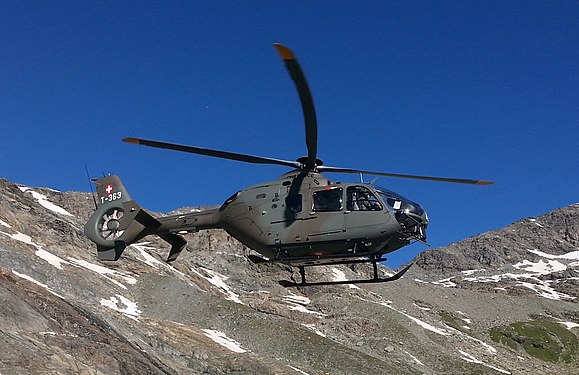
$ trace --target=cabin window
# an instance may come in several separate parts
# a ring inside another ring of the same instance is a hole
[[[286,196],[285,203],[286,201],[286,206],[291,213],[298,213],[302,211],[302,195],[300,194],[294,194],[296,195],[291,195],[287,197]]]
[[[342,210],[343,194],[343,188],[337,188],[335,189],[331,189],[320,191],[313,193],[313,210],[318,212],[331,211],[338,211]]]
[[[347,188],[347,210],[354,211],[378,211],[382,210],[382,206],[379,201],[376,197],[370,190],[365,187],[361,186],[351,186]]]

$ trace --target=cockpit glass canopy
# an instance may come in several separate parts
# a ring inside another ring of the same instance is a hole
[[[395,211],[401,210],[421,216],[424,214],[424,211],[420,205],[414,202],[409,199],[404,197],[399,194],[387,189],[376,186],[376,192],[380,194],[384,202],[392,209],[397,210]]]

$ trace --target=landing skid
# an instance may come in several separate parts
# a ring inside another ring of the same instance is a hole
[[[316,286],[331,285],[360,284],[382,283],[393,281],[397,280],[403,276],[410,268],[414,263],[410,263],[401,270],[394,275],[386,278],[382,278],[378,277],[376,260],[367,260],[373,262],[373,268],[374,274],[372,279],[353,280],[335,281],[307,282],[305,276],[305,267],[301,266],[299,267],[301,278],[301,283],[291,282],[292,281],[283,280],[279,281],[279,284],[285,287]]]

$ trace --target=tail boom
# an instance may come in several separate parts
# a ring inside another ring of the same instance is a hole
[[[119,259],[126,247],[148,235],[157,235],[172,246],[167,259],[168,262],[175,260],[186,245],[186,240],[180,234],[199,230],[219,227],[219,212],[216,207],[199,212],[155,218],[139,206],[137,202],[133,201],[118,176],[107,176],[94,181],[97,187],[97,208],[85,225],[84,231],[88,238],[97,245],[97,256],[99,260],[115,261]]]

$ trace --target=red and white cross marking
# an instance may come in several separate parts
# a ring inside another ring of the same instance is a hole
[[[108,184],[105,190],[107,194],[111,194],[112,190],[113,190],[113,186],[112,184]]]

